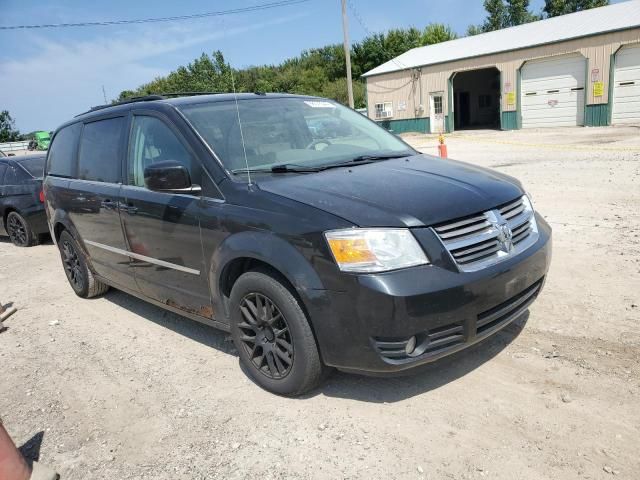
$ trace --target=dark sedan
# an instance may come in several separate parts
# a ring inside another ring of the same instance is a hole
[[[1,226],[14,244],[21,247],[33,246],[39,244],[48,233],[42,188],[42,179],[46,155],[34,155],[19,158],[13,157],[0,157],[0,210]]]

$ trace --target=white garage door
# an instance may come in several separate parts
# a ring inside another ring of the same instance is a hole
[[[584,125],[584,102],[586,67],[584,57],[571,55],[549,58],[528,62],[522,67],[521,74],[522,128],[567,126]]]
[[[622,48],[616,55],[614,80],[613,124],[640,124],[640,46],[630,46]]]

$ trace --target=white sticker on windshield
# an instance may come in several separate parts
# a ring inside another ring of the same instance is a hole
[[[335,108],[335,105],[330,102],[324,101],[305,101],[303,102],[313,108]]]

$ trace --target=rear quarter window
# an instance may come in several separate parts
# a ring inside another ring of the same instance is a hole
[[[46,157],[42,156],[40,157],[36,157],[23,160],[19,162],[20,166],[26,170],[33,178],[40,178],[43,176],[45,159]]]
[[[81,137],[78,164],[78,179],[112,183],[120,182],[120,169],[121,165],[120,152],[125,121],[125,117],[118,117],[85,124]]]
[[[13,186],[22,185],[29,182],[30,178],[29,175],[23,170],[20,168],[9,165],[5,174],[4,184],[8,186]]]
[[[79,137],[82,127],[82,123],[76,123],[60,130],[54,138],[49,150],[47,172],[51,175],[67,177],[73,177],[75,174],[75,159]]]

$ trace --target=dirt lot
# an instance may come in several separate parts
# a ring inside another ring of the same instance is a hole
[[[0,299],[20,308],[0,337],[0,414],[19,445],[32,439],[26,453],[58,468],[64,479],[345,478],[591,479],[640,477],[640,181],[640,128],[594,128],[515,132],[472,132],[449,137],[449,156],[497,169],[521,179],[554,229],[554,259],[545,289],[527,315],[486,343],[406,377],[380,380],[335,373],[323,388],[302,399],[285,399],[263,392],[243,375],[227,335],[180,318],[115,290],[97,300],[79,300],[68,286],[54,245],[49,244],[22,251],[0,238]],[[427,153],[435,152],[435,138],[415,135],[408,139]]]

